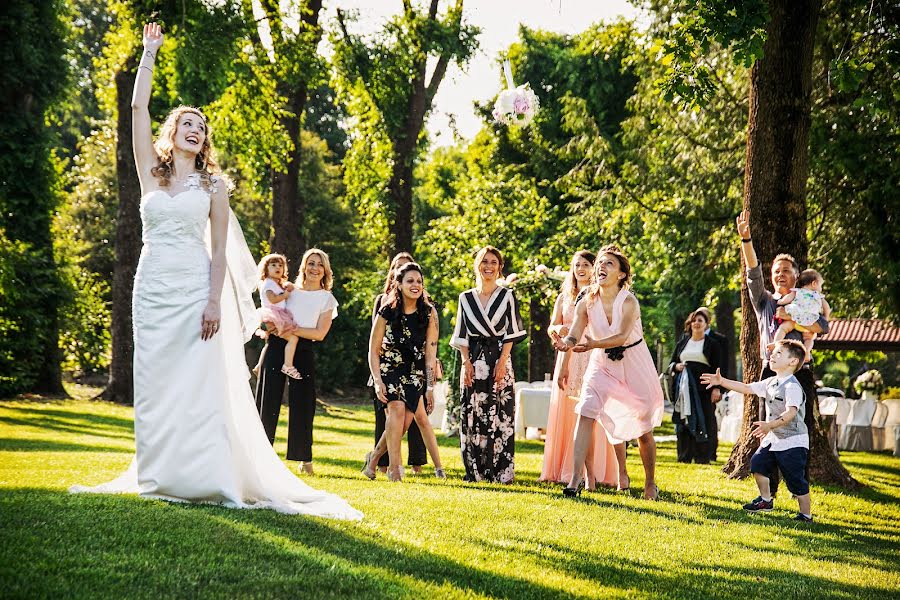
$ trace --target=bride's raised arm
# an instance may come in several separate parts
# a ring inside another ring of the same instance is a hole
[[[148,191],[148,183],[152,180],[151,169],[156,166],[158,159],[153,145],[150,113],[149,108],[153,72],[156,55],[163,42],[163,36],[160,25],[153,23],[149,23],[144,25],[143,34],[143,52],[136,77],[131,105],[132,109],[132,126],[133,148],[142,193]]]

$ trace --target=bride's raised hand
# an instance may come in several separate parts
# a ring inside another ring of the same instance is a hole
[[[160,25],[155,23],[148,23],[144,25],[142,41],[145,50],[149,51],[155,56],[159,49],[163,43],[163,36]]]

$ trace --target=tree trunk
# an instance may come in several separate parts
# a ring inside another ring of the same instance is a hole
[[[303,77],[280,82],[279,93],[288,99],[287,108],[288,114],[281,118],[281,123],[294,147],[288,158],[285,171],[272,170],[272,238],[270,244],[272,251],[285,254],[289,262],[289,269],[299,269],[302,256],[306,249],[306,241],[303,231],[305,219],[306,204],[299,191],[299,180],[302,151],[301,133],[303,116],[308,99],[309,73]],[[312,0],[306,2],[301,17],[302,27],[299,35],[305,35],[307,31],[316,32],[311,46],[314,53],[322,32],[319,23],[319,16],[322,6],[322,0]],[[279,17],[277,28],[281,36],[292,35],[286,32]],[[276,3],[268,7],[274,17],[279,7]],[[282,44],[290,43],[285,39],[281,39]]]
[[[805,263],[807,256],[805,193],[808,170],[808,154],[812,81],[811,72],[815,35],[822,0],[769,0],[770,17],[763,57],[757,61],[751,70],[748,125],[743,207],[751,212],[754,245],[765,275],[769,272],[772,259],[779,252],[791,252],[801,265]],[[814,395],[807,399],[810,427],[810,476],[820,483],[841,485],[851,487],[858,485],[830,450],[824,432],[818,422],[818,403]],[[741,436],[723,470],[730,477],[744,478],[749,474],[750,458],[758,447],[759,441],[750,436],[750,426],[759,416],[759,399],[749,395],[746,399]],[[755,317],[746,289],[746,280],[742,277],[742,320],[741,343],[745,382],[758,381],[762,370]]]
[[[138,59],[134,56],[128,59],[122,69],[115,75],[117,111],[116,173],[118,184],[118,203],[115,242],[115,262],[112,291],[112,321],[111,340],[112,352],[109,381],[102,395],[104,399],[123,404],[133,404],[133,362],[134,348],[132,318],[132,294],[134,278],[141,249],[140,188],[132,147],[132,119],[131,100]]]
[[[735,347],[734,343],[735,339],[735,330],[733,292],[729,292],[719,298],[715,311],[716,327],[717,331],[726,338],[725,356],[727,361],[727,369],[730,378],[735,379],[737,376]]]
[[[61,369],[62,355],[59,345],[59,314],[60,296],[46,296],[43,300],[45,321],[40,325],[43,331],[42,340],[41,359],[38,366],[37,378],[31,390],[38,394],[69,397],[62,383],[62,373]],[[58,281],[57,266],[53,257],[52,242],[48,240],[49,246],[42,252],[46,254],[42,267]]]
[[[546,373],[553,374],[555,353],[547,333],[551,315],[547,307],[542,303],[540,298],[532,298],[529,303],[530,320],[529,331],[528,373],[529,381],[543,381]]]
[[[299,269],[301,257],[305,251],[305,242],[302,230],[304,222],[305,203],[299,193],[299,181],[300,161],[302,149],[300,136],[302,112],[306,102],[306,90],[304,85],[302,90],[297,91],[289,109],[294,114],[281,118],[281,124],[294,144],[294,148],[288,159],[285,173],[274,169],[272,188],[272,222],[273,236],[271,242],[272,251],[284,254],[288,257],[290,270]]]
[[[403,154],[395,150],[394,164],[388,188],[388,192],[393,204],[394,212],[391,230],[393,237],[393,255],[402,252],[412,252],[413,210],[412,198],[413,194],[413,170],[412,163],[414,158],[412,150],[402,150]]]

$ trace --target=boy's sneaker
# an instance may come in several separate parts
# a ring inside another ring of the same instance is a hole
[[[801,513],[798,513],[793,519],[793,520],[802,522],[807,523],[811,523],[813,522],[813,518],[811,516],[807,516]]]
[[[751,513],[762,512],[769,512],[773,510],[774,502],[773,500],[766,501],[760,496],[749,503],[744,505],[743,509]]]

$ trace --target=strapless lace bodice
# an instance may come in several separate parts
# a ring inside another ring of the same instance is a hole
[[[145,245],[160,243],[168,246],[179,245],[204,245],[204,236],[209,215],[210,201],[209,194],[201,189],[189,189],[173,196],[162,190],[155,190],[142,197],[140,209],[143,228],[142,240]]]
[[[209,287],[210,257],[206,242],[207,225],[209,221],[210,195],[202,189],[189,189],[173,196],[162,190],[150,192],[141,198],[140,210],[143,228],[142,238],[143,244],[136,274],[134,292],[136,296],[146,299],[148,294],[177,295],[188,297],[198,301],[208,299]],[[134,304],[134,318],[139,321],[145,318],[142,301]]]

